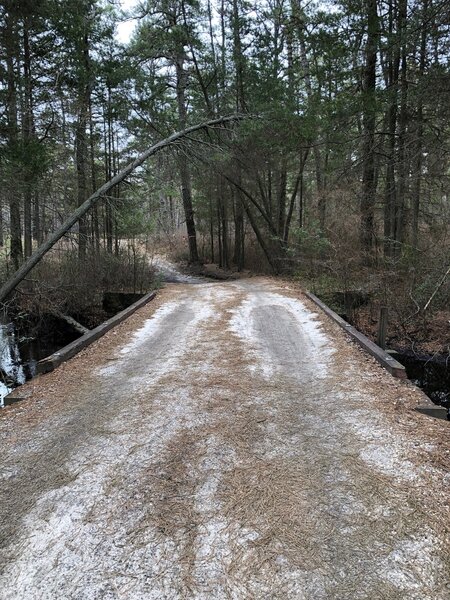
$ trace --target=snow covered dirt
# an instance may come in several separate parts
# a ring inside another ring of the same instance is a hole
[[[273,280],[254,279],[223,283],[167,286],[154,301],[59,370],[27,384],[31,398],[0,414],[0,600],[194,599],[405,600],[445,600],[450,598],[448,539],[445,507],[448,476],[423,458],[437,449],[420,437],[421,417],[413,416],[417,435],[412,437],[389,408],[415,393],[406,383],[395,382],[292,291]]]

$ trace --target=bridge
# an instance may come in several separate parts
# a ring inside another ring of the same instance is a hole
[[[449,598],[448,529],[445,519],[449,480],[438,461],[443,424],[412,411],[422,393],[407,382],[395,379],[360,348],[293,285],[276,279],[252,278],[226,282],[170,283],[151,301],[72,359],[23,387],[29,399],[3,411],[0,421],[1,466],[0,475],[0,599],[194,598],[405,599],[436,600]]]

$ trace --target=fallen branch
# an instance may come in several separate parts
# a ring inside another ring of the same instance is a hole
[[[446,279],[450,272],[450,266],[449,266],[446,272],[440,281],[429,299],[425,305],[423,309],[423,312],[425,312],[434,298],[437,293],[444,283]]]
[[[56,315],[67,323],[74,329],[79,333],[82,335],[89,333],[90,330],[77,321],[73,318],[68,315],[65,315],[61,313],[56,313]]]
[[[53,246],[92,208],[100,198],[104,196],[115,186],[121,182],[153,155],[193,133],[205,129],[212,128],[218,125],[239,121],[249,117],[245,115],[234,115],[219,118],[187,128],[170,136],[154,145],[129,164],[115,176],[96,191],[67,218],[59,228],[49,236],[46,240],[3,285],[0,289],[0,304],[4,301],[26,276],[42,259]]]

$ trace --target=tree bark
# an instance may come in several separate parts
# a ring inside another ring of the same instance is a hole
[[[195,222],[192,198],[191,175],[187,156],[184,151],[180,151],[178,159],[179,169],[180,173],[182,198],[185,215],[189,249],[190,262],[194,264],[199,263]],[[183,130],[186,126],[187,122],[187,114],[185,92],[187,81],[187,75],[184,66],[184,49],[180,49],[176,61],[176,87],[179,125]]]
[[[300,60],[304,78],[307,97],[309,105],[313,106],[315,102],[311,80],[310,67],[306,47],[304,31],[305,27],[302,7],[301,6],[301,0],[292,1],[292,10],[297,26],[299,42]],[[317,197],[317,203],[320,229],[324,232],[326,224],[326,200],[325,179],[323,171],[323,162],[322,157],[318,143],[318,136],[315,136],[311,141],[313,151],[316,177]]]
[[[78,110],[78,116],[76,130],[76,158],[77,180],[77,205],[81,206],[88,196],[88,181],[87,177],[88,169],[88,150],[87,129],[89,117],[90,91],[90,72],[89,41],[87,33],[83,34],[82,53],[82,60],[84,68],[84,75],[81,81],[78,100],[79,105]],[[87,220],[82,216],[79,221],[78,243],[79,257],[82,262],[85,258],[86,254],[88,229],[87,224]]]
[[[362,249],[367,253],[367,260],[371,263],[375,235],[374,218],[375,194],[375,147],[376,101],[375,93],[376,89],[376,72],[377,52],[378,22],[377,5],[376,0],[367,0],[367,21],[368,29],[367,34],[365,68],[363,87],[363,100],[364,104],[363,127],[364,134],[363,153],[363,164],[361,210],[361,229],[360,233]]]
[[[411,242],[413,249],[417,250],[418,242],[419,220],[421,197],[423,157],[423,98],[421,92],[418,100],[416,137],[415,152],[414,179],[412,201],[412,235]],[[428,0],[423,0],[421,37],[419,67],[419,87],[425,71],[427,35]]]
[[[395,217],[396,195],[397,191],[395,174],[397,117],[398,80],[400,61],[400,49],[399,44],[393,44],[391,41],[388,48],[387,67],[386,83],[389,91],[389,103],[386,117],[387,121],[388,140],[387,141],[387,163],[386,168],[385,191],[384,220],[384,253],[386,257],[391,256],[394,248],[395,232]],[[393,1],[389,0],[389,23],[388,27],[389,39],[393,41],[394,22]]]
[[[5,37],[6,62],[7,70],[7,122],[8,150],[12,156],[17,149],[18,139],[17,106],[16,79],[16,75],[14,67],[14,60],[17,48],[17,25],[13,10],[8,7],[8,12],[6,16]],[[13,265],[17,269],[22,259],[22,244],[20,210],[20,196],[14,190],[12,176],[12,171],[9,178],[8,187],[10,222],[10,254]]]
[[[405,204],[407,183],[408,163],[406,149],[407,121],[408,117],[407,112],[407,98],[408,92],[407,69],[406,27],[407,11],[407,0],[401,0],[399,3],[399,26],[401,49],[400,84],[401,93],[400,102],[398,142],[398,189],[395,208],[395,238],[398,243],[395,247],[401,252],[404,236]]]
[[[31,170],[33,148],[32,144],[34,132],[34,123],[32,103],[33,101],[33,95],[31,75],[31,59],[29,35],[30,19],[28,15],[23,18],[23,47],[24,99],[23,134],[26,164],[24,166],[24,256],[29,257],[32,252],[32,209],[33,187],[33,174]]]
[[[92,110],[92,104],[91,97],[89,97],[89,124],[90,146],[91,179],[91,188],[92,194],[97,188],[97,178],[95,160],[94,129],[94,126]],[[98,254],[100,251],[100,232],[99,223],[98,206],[94,205],[92,212],[92,224],[93,246]]]
[[[239,190],[233,195],[234,205],[234,221],[235,225],[234,238],[234,254],[233,261],[239,272],[243,270],[244,266],[245,250],[244,225],[244,210],[242,202],[239,197]]]

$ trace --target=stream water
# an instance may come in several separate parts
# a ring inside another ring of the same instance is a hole
[[[422,354],[418,354],[408,351],[402,351],[394,357],[405,367],[408,378],[416,385],[422,389],[435,404],[450,408],[450,357],[445,357],[441,355],[433,356]]]
[[[73,329],[67,322],[52,315],[44,315],[39,322],[33,322],[29,320],[12,321],[6,314],[1,314],[0,319],[0,408],[4,405],[4,397],[17,387],[36,376],[37,362],[47,357],[78,338],[81,334]],[[99,320],[96,324],[116,314],[141,298],[142,294],[114,292],[105,292]]]
[[[4,313],[0,318],[0,406],[3,406],[3,399],[11,391],[36,375],[37,362],[56,351],[77,338],[80,334],[74,331],[64,322],[49,316],[42,320],[39,324],[23,323],[19,325],[11,321]]]

